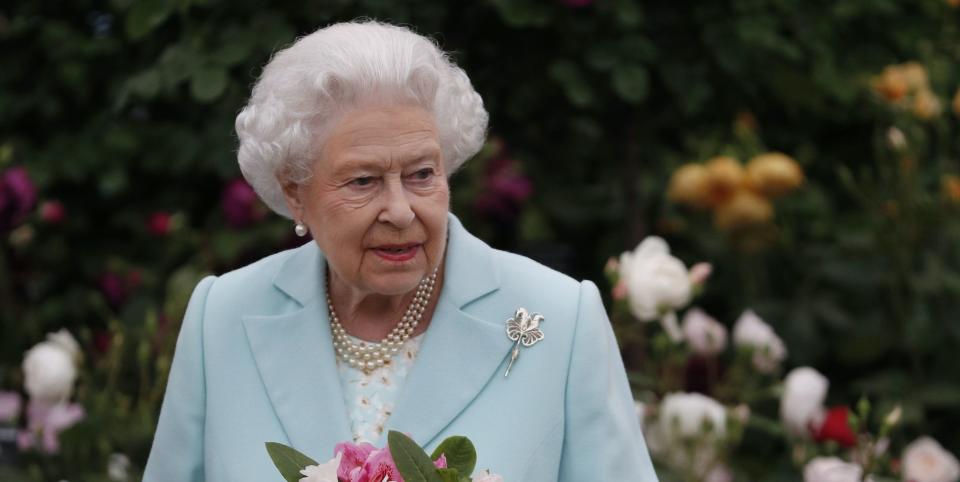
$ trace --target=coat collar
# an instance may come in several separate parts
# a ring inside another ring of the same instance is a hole
[[[419,355],[400,392],[386,427],[410,434],[420,445],[427,446],[474,399],[504,360],[511,346],[503,331],[503,320],[483,320],[463,311],[470,303],[497,290],[501,285],[494,250],[468,232],[452,213],[448,220],[448,241],[444,271],[444,282],[432,321],[422,341]],[[289,313],[272,316],[245,316],[243,322],[262,381],[291,445],[318,459],[331,453],[336,443],[352,439],[350,425],[336,366],[325,303],[325,259],[315,243],[311,242],[294,252],[285,262],[274,279],[275,286],[299,304],[299,309]],[[377,445],[385,445],[385,433]]]

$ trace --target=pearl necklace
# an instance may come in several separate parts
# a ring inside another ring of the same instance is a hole
[[[430,301],[435,285],[437,274],[437,269],[432,274],[419,282],[414,297],[400,321],[387,336],[379,342],[371,342],[355,343],[350,339],[340,323],[331,299],[328,286],[326,299],[328,308],[334,348],[338,358],[367,374],[384,365],[398,352],[400,348],[409,338],[421,320],[424,312]]]

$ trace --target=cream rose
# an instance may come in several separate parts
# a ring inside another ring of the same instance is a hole
[[[659,426],[662,432],[668,439],[699,437],[705,430],[717,437],[723,437],[726,432],[726,408],[714,399],[698,393],[673,393],[665,396],[660,406]]]
[[[735,346],[753,349],[753,364],[756,369],[764,373],[770,373],[776,370],[781,362],[785,359],[787,352],[783,342],[776,334],[773,329],[751,310],[746,310],[735,323],[733,331],[733,341]]]
[[[625,252],[620,259],[620,276],[627,290],[631,311],[639,320],[650,321],[658,319],[663,315],[688,304],[692,295],[690,276],[686,267],[680,260],[670,255],[669,245],[661,238],[652,236],[643,240],[633,252]]]
[[[903,480],[913,482],[955,482],[960,479],[960,463],[954,455],[947,451],[935,440],[925,435],[909,444],[905,449],[902,456],[903,472]]]
[[[783,394],[780,401],[780,414],[783,424],[791,435],[803,438],[809,438],[811,434],[811,429],[817,429],[822,422],[825,412],[823,404],[829,387],[829,380],[814,369],[809,367],[800,367],[791,371],[785,378]]]
[[[74,383],[77,377],[77,370],[74,359],[70,352],[54,342],[45,341],[34,346],[25,355],[22,365],[25,380],[24,387],[31,400],[53,403],[65,402],[71,396]]]
[[[805,466],[803,472],[804,482],[861,482],[863,471],[861,467],[855,464],[849,463],[835,457],[818,457],[809,461]],[[873,477],[868,477],[868,481],[873,481]]]
[[[691,308],[684,316],[681,326],[683,337],[693,351],[701,355],[715,355],[720,353],[727,347],[727,329],[722,325],[699,308]]]

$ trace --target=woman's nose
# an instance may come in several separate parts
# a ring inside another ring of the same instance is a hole
[[[382,194],[384,204],[378,217],[379,221],[391,224],[400,229],[406,228],[413,222],[415,215],[410,204],[407,194],[399,180],[390,180],[385,183],[384,190]]]

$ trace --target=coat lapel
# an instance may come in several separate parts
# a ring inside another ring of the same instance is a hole
[[[301,451],[319,460],[332,453],[335,444],[352,439],[348,416],[343,397],[328,323],[323,282],[324,262],[316,243],[310,242],[292,255],[282,267],[275,280],[275,285],[298,303],[300,309],[288,314],[273,316],[244,316],[243,323],[261,378],[271,402],[291,445]]]
[[[408,434],[422,446],[426,446],[460,413],[473,401],[504,361],[512,346],[505,334],[503,322],[510,316],[509,306],[502,319],[488,320],[478,318],[463,310],[473,301],[499,288],[499,274],[492,249],[466,231],[457,219],[451,215],[443,285],[436,310],[422,343],[420,351],[397,400],[394,411],[387,423],[387,430],[397,430]],[[385,444],[385,433],[378,445]]]
[[[454,216],[450,214],[443,286],[431,324],[424,337],[418,357],[406,380],[386,428],[407,433],[425,447],[460,413],[465,409],[501,367],[512,346],[505,334],[503,322],[512,314],[508,308],[501,319],[491,320],[477,318],[464,310],[471,302],[498,289],[500,282],[493,250],[480,240],[468,233]],[[244,316],[243,323],[260,375],[276,414],[292,446],[309,455],[323,458],[339,442],[352,440],[352,433],[340,383],[325,304],[324,259],[316,244],[311,241],[286,260],[273,283],[297,303],[297,310],[287,314],[271,316]],[[386,446],[386,431],[377,446]]]

